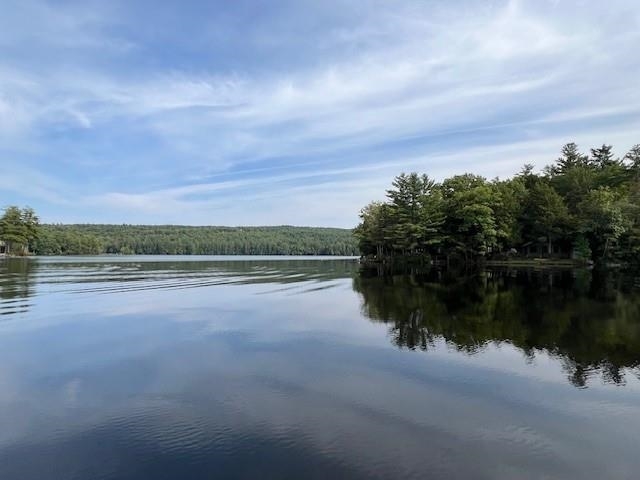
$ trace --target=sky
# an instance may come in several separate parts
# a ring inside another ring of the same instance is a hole
[[[30,205],[44,222],[221,225],[297,225],[354,227],[361,207],[373,200],[383,200],[392,178],[402,172],[418,171],[438,180],[465,172],[506,179],[529,162],[540,168],[556,159],[563,144],[574,140],[584,151],[607,142],[620,157],[640,139],[640,10],[636,0],[581,1],[521,0],[485,1],[322,0],[74,1],[0,0],[0,205]]]

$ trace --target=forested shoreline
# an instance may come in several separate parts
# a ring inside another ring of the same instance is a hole
[[[99,254],[200,255],[358,255],[358,247],[351,230],[334,228],[281,226],[253,227],[182,226],[172,225],[159,226],[141,225],[116,225],[82,224],[74,225],[44,224],[39,226],[37,239],[30,245],[31,251],[37,255],[95,255]]]
[[[353,230],[330,228],[281,226],[259,227],[188,226],[166,225],[40,224],[36,213],[30,208],[7,207],[0,221],[0,249],[6,253],[48,255],[140,254],[207,255],[360,255],[374,261],[414,258],[424,261],[457,261],[470,263],[486,261],[541,258],[569,260],[579,262],[640,263],[640,145],[633,146],[621,159],[614,156],[612,145],[603,145],[584,155],[574,142],[561,147],[561,157],[538,173],[528,164],[512,178],[490,180],[478,175],[466,173],[437,182],[422,173],[403,173],[395,178],[384,202],[371,202],[360,211],[361,223]]]
[[[637,263],[640,250],[640,145],[635,146],[621,158],[614,157],[612,145],[605,145],[591,149],[589,154],[582,153],[574,142],[564,146],[558,159],[538,173],[528,164],[513,178],[488,180],[481,176],[468,173],[451,177],[439,183],[421,173],[401,174],[393,180],[386,202],[371,202],[360,212],[361,222],[355,230],[362,255],[373,261],[384,261],[399,258],[418,258],[422,260],[477,262],[490,259],[533,258],[568,259],[580,262]]]

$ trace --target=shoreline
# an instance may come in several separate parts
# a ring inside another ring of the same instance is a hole
[[[566,268],[588,268],[593,266],[593,264],[571,259],[545,259],[537,258],[535,259],[500,260],[488,260],[482,263],[482,265],[489,266],[506,266],[529,267],[543,267]]]
[[[503,260],[493,259],[467,263],[467,265],[474,265],[480,267],[515,267],[538,268],[591,268],[595,265],[591,262],[588,262],[572,259],[520,258]],[[398,265],[427,265],[435,267],[441,267],[446,266],[446,262],[438,261],[437,262],[429,261],[422,257],[399,257],[380,259],[369,259],[360,257],[360,264],[367,266],[379,266],[383,265],[387,266]],[[466,265],[462,262],[455,265]],[[624,265],[614,265],[618,267]]]

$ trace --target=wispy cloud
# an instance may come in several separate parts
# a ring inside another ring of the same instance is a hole
[[[361,205],[381,194],[393,175],[402,170],[418,169],[439,177],[472,169],[488,176],[514,174],[527,159],[539,165],[554,158],[562,142],[576,139],[586,147],[607,141],[622,151],[640,140],[640,92],[635,85],[640,77],[640,60],[634,50],[640,39],[640,14],[631,1],[593,3],[510,0],[487,3],[413,2],[343,2],[324,6],[274,2],[261,16],[252,15],[240,4],[194,2],[181,9],[157,8],[153,23],[142,19],[143,7],[116,2],[104,4],[66,3],[63,8],[36,1],[9,4],[0,27],[0,155],[8,168],[36,172],[44,181],[22,190],[6,179],[0,183],[0,193],[6,202],[31,199],[49,220],[256,224],[287,223],[352,226]],[[242,24],[242,34],[229,27]]]

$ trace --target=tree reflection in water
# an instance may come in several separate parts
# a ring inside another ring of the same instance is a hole
[[[390,324],[391,341],[401,348],[427,350],[441,339],[460,351],[473,354],[495,344],[506,342],[520,349],[528,358],[533,359],[538,351],[545,351],[561,361],[571,383],[578,387],[585,387],[590,376],[599,373],[606,382],[621,385],[625,382],[625,369],[640,377],[640,290],[634,278],[586,270],[567,271],[503,270],[498,269],[466,274],[433,270],[413,271],[406,274],[390,274],[364,268],[353,282],[354,290],[361,295],[363,314],[372,320]]]
[[[28,311],[30,304],[30,299],[34,294],[34,279],[33,277],[35,266],[33,262],[26,258],[0,258],[0,321],[2,320],[2,316],[11,315]]]

